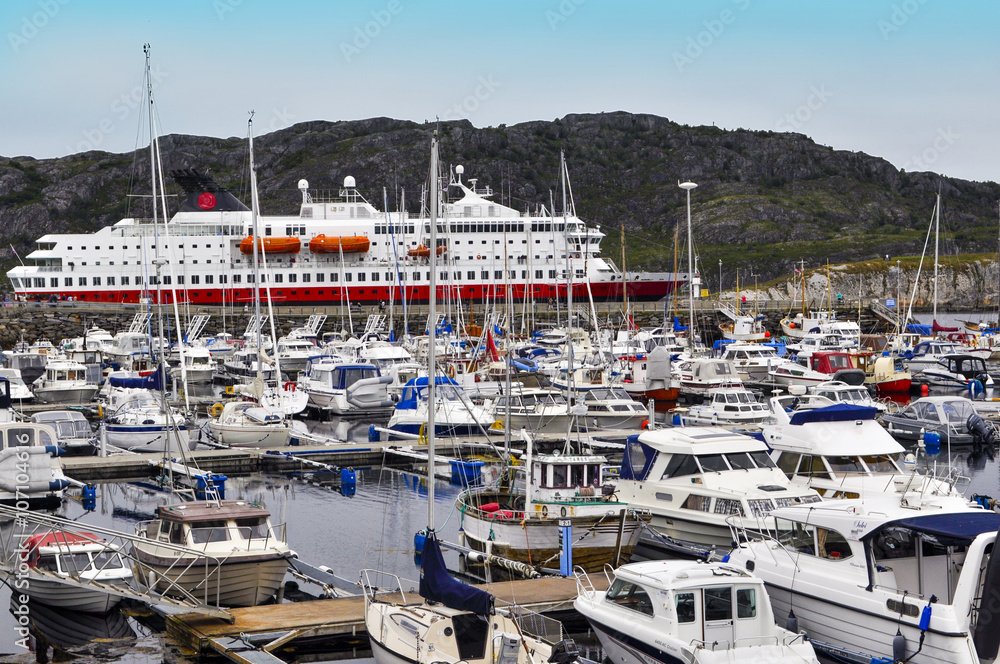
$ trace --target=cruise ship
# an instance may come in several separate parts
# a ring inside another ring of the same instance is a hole
[[[252,213],[243,203],[203,172],[189,169],[170,172],[186,196],[179,210],[167,223],[129,217],[93,233],[45,234],[23,264],[8,271],[15,293],[30,300],[69,297],[82,302],[127,303],[173,301],[210,305],[252,302],[254,286],[269,286],[273,302],[289,304],[375,304],[387,301],[425,303],[429,295],[429,216],[379,211],[360,194],[353,177],[347,176],[336,198],[311,194],[306,180],[298,182],[302,198],[298,216],[262,216],[258,218],[259,283],[254,283]],[[491,188],[477,188],[477,180],[462,181],[463,167],[455,166],[449,178],[449,197],[442,203],[437,240],[438,296],[470,301],[565,298],[570,281],[576,301],[622,299],[624,289],[631,300],[658,301],[687,279],[687,274],[624,272],[599,252],[604,233],[573,215],[527,214],[493,201]]]

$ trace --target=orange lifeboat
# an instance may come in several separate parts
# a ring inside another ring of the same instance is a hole
[[[418,247],[408,250],[408,255],[412,257],[430,257],[430,249],[424,245],[419,245]],[[447,247],[443,245],[437,247],[437,255],[439,256],[447,251]]]
[[[258,247],[263,249],[266,254],[292,254],[299,253],[301,246],[301,241],[296,237],[263,237],[262,241],[258,241]],[[253,236],[248,236],[241,241],[240,246],[241,253],[245,255],[249,255],[253,253]]]
[[[360,253],[368,252],[370,247],[370,242],[368,238],[363,236],[326,236],[321,234],[314,237],[309,243],[309,249],[314,253]]]

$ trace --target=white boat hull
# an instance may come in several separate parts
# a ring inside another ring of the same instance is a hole
[[[33,575],[28,578],[28,586],[24,593],[34,601],[54,607],[89,613],[104,614],[116,606],[121,600],[120,596],[111,594],[95,589],[88,589],[73,585],[60,583],[52,580],[38,578]]]
[[[292,431],[286,426],[275,427],[269,426],[253,426],[221,425],[216,422],[209,422],[207,426],[214,437],[221,443],[236,447],[267,448],[275,448],[288,446]]]
[[[65,388],[59,387],[39,387],[35,388],[34,392],[36,400],[42,403],[51,404],[82,404],[91,402],[98,389],[98,385],[86,385],[82,386]]]

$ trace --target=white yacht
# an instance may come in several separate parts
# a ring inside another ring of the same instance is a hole
[[[13,401],[18,403],[22,402],[33,401],[35,397],[22,378],[20,370],[11,368],[0,368],[0,379],[6,379],[10,386],[10,396]]]
[[[737,427],[752,427],[761,425],[770,419],[771,413],[766,404],[760,403],[754,393],[742,387],[728,387],[711,390],[703,403],[690,406],[685,409],[680,408],[676,410],[681,422],[686,425]]]
[[[765,522],[771,511],[782,506],[816,502],[821,499],[814,490],[792,485],[768,455],[766,445],[757,439],[715,427],[678,427],[644,432],[627,443],[619,478],[615,483],[621,500],[636,508],[649,510],[652,514],[651,526],[663,535],[704,548],[730,548],[732,541],[727,519],[731,516],[754,522]]]
[[[450,377],[438,376],[435,382],[435,433],[439,436],[477,435],[490,428],[495,420],[484,407],[473,404],[466,394]],[[405,386],[400,400],[396,405],[387,425],[389,429],[410,434],[425,434],[429,406],[428,399],[428,378],[424,376],[413,379]]]
[[[217,370],[216,363],[210,351],[206,346],[194,345],[183,348],[183,357],[184,367],[183,372],[179,365],[180,361],[178,356],[178,366],[174,366],[170,371],[173,378],[178,382],[184,376],[188,383],[206,383],[211,382]]]
[[[317,356],[310,359],[297,381],[298,389],[308,394],[308,406],[318,411],[344,416],[350,415],[363,416],[387,416],[393,411],[394,403],[387,390],[393,378],[382,375],[377,366],[361,363],[344,363],[330,356]]]
[[[215,439],[224,444],[235,447],[272,448],[288,446],[290,440],[292,428],[281,411],[265,407],[251,401],[230,401],[217,410],[218,414],[206,424],[208,430]]]
[[[564,395],[558,390],[538,388],[525,388],[512,384],[511,394],[498,396],[493,402],[492,415],[494,420],[505,424],[509,415],[510,428],[514,431],[524,429],[533,433],[561,433],[565,435],[569,429],[575,422],[575,417]]]
[[[718,352],[720,358],[730,362],[743,381],[766,381],[768,377],[768,372],[771,367],[786,361],[779,357],[776,348],[760,344],[740,343],[727,343],[720,348]]]
[[[587,391],[578,403],[587,409],[582,418],[587,429],[608,430],[639,429],[649,418],[649,411],[644,405],[632,399],[622,387],[615,386],[604,388],[598,388]]]
[[[738,545],[731,553],[728,562],[753,572],[765,581],[774,614],[781,620],[790,617],[808,633],[813,646],[841,661],[867,662],[904,661],[914,664],[979,664],[996,659],[1000,636],[996,626],[1000,611],[994,599],[1000,591],[1000,556],[990,555],[1000,524],[1000,514],[959,504],[913,506],[901,495],[868,496],[864,499],[832,501],[774,510],[772,528],[735,528]]]
[[[731,363],[727,360],[712,358],[692,358],[680,362],[677,366],[677,372],[679,376],[681,393],[705,396],[710,390],[725,387],[737,387],[742,386],[742,381]]]
[[[969,479],[953,472],[945,477],[937,477],[940,471],[924,468],[922,473],[916,466],[916,460],[905,460],[906,450],[876,421],[877,411],[873,408],[842,403],[789,412],[784,406],[797,397],[779,396],[771,399],[775,422],[764,426],[762,433],[765,441],[772,450],[772,459],[794,484],[813,489],[826,499],[866,497],[870,495],[893,494],[915,505],[928,501],[946,504],[954,500],[967,503],[960,490],[968,485]]]
[[[176,409],[164,404],[148,389],[124,387],[112,387],[104,407],[104,420],[101,424],[100,434],[111,446],[137,452],[159,452],[168,451],[177,452],[182,448],[187,450],[194,449],[196,441],[191,440],[187,430],[185,416]]]
[[[833,403],[842,403],[865,407],[874,408],[881,414],[887,411],[887,405],[883,402],[873,399],[866,386],[850,385],[842,381],[828,381],[808,388],[810,393],[830,399]]]
[[[776,664],[818,664],[814,650],[804,636],[776,625],[763,581],[732,564],[657,560],[627,564],[615,570],[606,591],[597,591],[587,573],[577,572],[578,595],[573,607],[586,618],[597,635],[608,659],[616,664],[721,664],[725,662],[766,662]]]

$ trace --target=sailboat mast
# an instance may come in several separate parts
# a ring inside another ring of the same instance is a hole
[[[567,201],[566,190],[566,182],[567,174],[563,150],[560,150],[560,174],[563,203],[563,226],[564,230],[563,239],[565,248],[566,264],[567,298],[567,343],[568,347],[567,384],[568,393],[567,404],[567,425],[566,452],[568,453],[573,422],[574,418],[572,413],[574,390],[574,356],[573,333],[574,329],[572,313],[573,309],[573,276],[572,265],[570,261]]]
[[[262,248],[262,239],[259,232],[259,225],[258,210],[255,193],[257,188],[255,168],[252,125],[253,111],[251,111],[248,121],[248,136],[249,164],[251,188],[251,212],[252,234],[254,239],[252,256],[254,280],[254,312],[256,327],[257,361],[257,377],[262,378],[263,362],[262,333],[260,299],[260,285],[259,252]]]
[[[932,320],[936,322],[937,316],[938,290],[938,272],[939,250],[939,236],[940,212],[941,198],[939,192],[937,196],[935,212],[935,249],[934,270],[933,293],[933,316]]]
[[[436,340],[437,308],[436,285],[437,227],[438,203],[438,145],[436,131],[431,142],[430,179],[430,213],[429,266],[430,270],[428,308],[429,335],[428,354],[428,405],[426,430],[428,445],[428,471],[427,476],[428,498],[428,533],[433,532],[435,527],[434,514],[435,479],[434,475],[435,451],[436,367]]]

